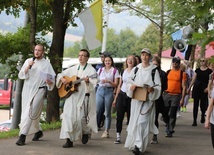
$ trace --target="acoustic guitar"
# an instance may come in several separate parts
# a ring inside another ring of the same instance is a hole
[[[81,79],[78,77],[74,75],[75,76],[70,77],[66,76],[63,77],[69,82],[66,84],[62,84],[60,88],[58,89],[58,93],[61,99],[62,98],[66,98],[68,97],[73,93],[77,91],[78,91],[78,86],[81,82],[82,80],[83,82],[84,78],[81,78]],[[94,74],[87,77],[91,78],[95,78],[97,77],[97,73]]]

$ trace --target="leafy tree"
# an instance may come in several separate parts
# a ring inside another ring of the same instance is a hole
[[[50,59],[51,63],[54,64],[53,67],[56,73],[61,72],[62,68],[62,60],[64,48],[64,39],[66,30],[69,25],[75,26],[74,19],[77,13],[78,13],[84,8],[85,4],[85,0],[45,0],[47,1],[39,0],[32,0],[28,1],[25,0],[21,1],[6,1],[2,3],[1,10],[5,10],[9,15],[9,13],[14,14],[17,18],[21,9],[28,11],[30,19],[30,31],[29,35],[30,39],[28,39],[28,43],[30,42],[30,44],[22,44],[24,46],[28,48],[28,53],[32,49],[35,44],[38,43],[35,39],[39,32],[43,35],[47,34],[48,32],[52,32],[53,34],[50,50],[47,49],[48,53],[47,54]],[[53,91],[49,93],[48,97],[47,112],[47,122],[55,121],[59,120],[59,98],[56,86]]]
[[[214,4],[212,0],[182,0],[178,1],[174,0],[163,0],[157,1],[145,0],[138,2],[134,0],[126,1],[128,0],[116,0],[115,4],[117,11],[130,10],[131,14],[137,15],[141,17],[142,16],[148,19],[153,23],[159,27],[160,31],[160,35],[159,52],[161,52],[163,47],[162,43],[164,38],[163,34],[171,34],[177,30],[182,28],[185,26],[190,25],[195,31],[193,36],[188,43],[193,44],[200,44],[202,48],[202,51],[204,51],[204,47],[211,41],[214,40],[214,31],[207,28],[213,23],[214,15],[212,11],[214,7]],[[194,54],[192,51],[192,57]],[[192,50],[195,51],[194,47]]]
[[[118,36],[119,39],[117,43],[118,45],[117,44],[118,48],[118,49],[119,50],[114,52],[118,55],[117,56],[121,57],[125,57],[130,54],[134,53],[135,47],[137,43],[138,38],[140,38],[129,28],[124,29],[126,30],[121,30],[119,35]]]
[[[1,45],[0,51],[1,59],[0,57],[0,61],[2,64],[6,64],[11,67],[10,68],[7,74],[10,75],[11,78],[16,79],[17,79],[18,72],[17,67],[17,63],[19,63],[19,57],[20,53],[23,53],[23,59],[27,57],[29,57],[29,54],[28,56],[30,49],[25,45],[29,44],[29,33],[30,35],[29,28],[27,27],[25,28],[19,28],[17,32],[13,34],[14,33],[8,33],[5,35],[0,35],[0,47]]]
[[[153,53],[158,53],[159,49],[159,30],[156,25],[152,24],[151,23],[140,37],[138,47],[142,46],[141,47],[141,49],[145,47],[149,48]],[[171,47],[171,38],[168,37],[170,36],[164,35],[163,44],[164,49],[172,48]]]

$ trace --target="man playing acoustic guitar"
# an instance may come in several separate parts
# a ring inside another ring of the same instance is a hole
[[[56,85],[59,89],[59,93],[60,97],[66,97],[63,112],[61,116],[62,122],[60,135],[60,139],[66,139],[66,143],[62,146],[65,148],[73,147],[73,142],[81,139],[83,144],[86,144],[88,141],[88,135],[92,131],[97,133],[96,114],[95,88],[97,83],[97,79],[96,72],[92,65],[88,64],[87,62],[91,54],[85,49],[81,49],[78,56],[79,60],[79,64],[69,68],[65,70],[61,73],[57,75]],[[71,81],[75,79],[77,81]],[[67,95],[61,95],[65,93]]]

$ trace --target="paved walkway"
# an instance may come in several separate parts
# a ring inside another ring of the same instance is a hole
[[[27,136],[26,145],[24,146],[16,146],[17,137],[13,138],[0,140],[0,154],[5,155],[69,155],[132,155],[132,152],[124,147],[124,142],[126,135],[125,127],[127,127],[124,123],[122,138],[122,144],[114,144],[115,136],[115,118],[112,123],[112,128],[110,131],[110,138],[106,139],[101,139],[102,130],[97,134],[92,134],[92,137],[86,145],[84,145],[80,142],[75,142],[73,148],[62,148],[62,146],[65,142],[65,140],[59,140],[59,130],[55,130],[49,131],[44,132],[44,137],[40,141],[36,142],[31,141],[33,135]],[[198,120],[198,127],[191,127],[192,121],[192,104],[189,104],[188,108],[186,113],[181,113],[181,117],[178,118],[176,127],[175,128],[175,132],[172,138],[166,138],[164,130],[165,130],[164,123],[160,120],[160,132],[158,136],[159,144],[148,144],[147,150],[143,155],[213,155],[214,151],[211,144],[210,131],[204,128],[204,127]],[[150,133],[150,142],[152,135]]]

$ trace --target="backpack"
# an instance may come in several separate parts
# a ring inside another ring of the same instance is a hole
[[[167,88],[167,73],[165,71],[161,70],[160,71],[161,85],[162,92],[163,90],[164,92]]]
[[[151,74],[153,83],[155,84],[154,79],[155,74],[157,67],[153,68],[155,69],[152,69]],[[133,78],[132,77],[133,82],[136,76],[136,74],[139,68],[137,66],[134,71],[134,75],[135,74]]]

